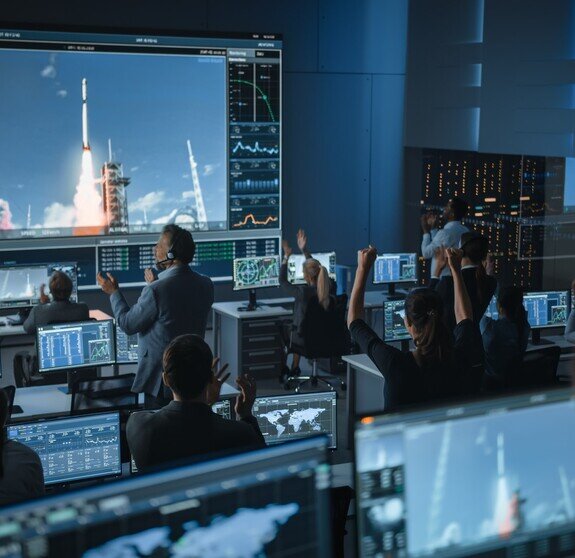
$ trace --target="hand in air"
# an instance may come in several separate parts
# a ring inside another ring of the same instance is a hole
[[[118,282],[111,273],[107,273],[105,278],[101,271],[97,275],[97,281],[99,285],[102,289],[104,293],[110,295],[119,290],[119,286]]]
[[[207,397],[207,404],[212,405],[218,401],[219,399],[222,386],[230,376],[230,372],[226,373],[229,364],[225,364],[220,368],[217,367],[221,359],[215,358],[212,363],[212,368],[213,376],[212,381],[208,384]]]
[[[447,256],[445,247],[441,246],[434,250],[435,266],[435,276],[439,276],[441,272],[447,265]]]
[[[157,279],[156,275],[153,269],[149,268],[146,268],[144,274],[145,281],[149,284],[153,282]]]
[[[45,284],[41,284],[40,287],[40,303],[42,304],[46,304],[50,302],[50,298],[49,297],[45,292]]]
[[[282,240],[282,247],[284,254],[285,258],[289,258],[293,252],[291,247],[290,246],[288,241],[286,240]]]
[[[307,236],[304,230],[300,228],[298,231],[297,236],[297,243],[298,247],[303,254],[306,251],[307,247]]]
[[[447,252],[447,257],[450,269],[453,275],[459,274],[461,271],[461,263],[463,255],[463,251],[459,249],[453,248],[449,248],[445,251]]]
[[[370,245],[369,247],[358,251],[358,268],[365,271],[369,271],[372,267],[376,259],[377,255],[377,249]]]
[[[247,375],[243,375],[236,378],[236,383],[241,392],[236,398],[235,411],[240,418],[244,418],[252,414],[252,408],[256,397],[257,391],[255,379],[252,377]]]

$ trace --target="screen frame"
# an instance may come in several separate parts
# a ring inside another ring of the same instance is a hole
[[[116,343],[115,320],[111,318],[104,320],[97,320],[74,322],[66,322],[42,325],[37,327],[36,334],[36,354],[38,361],[39,373],[44,374],[49,374],[53,372],[70,371],[74,371],[78,369],[89,368],[97,368],[107,366],[114,366],[116,363]],[[110,355],[112,360],[100,363],[90,363],[71,366],[58,367],[46,369],[41,369],[40,348],[40,340],[41,328],[57,329],[63,326],[72,326],[81,327],[85,325],[93,325],[104,322],[111,323],[112,332],[111,341],[113,346]]]
[[[418,268],[417,264],[418,258],[418,253],[409,252],[402,252],[398,253],[389,253],[381,254],[376,257],[376,262],[374,262],[373,275],[372,283],[375,285],[404,284],[411,283],[417,283],[418,279]],[[393,281],[376,281],[376,263],[378,259],[383,259],[390,256],[405,256],[403,255],[414,256],[415,262],[415,277],[411,279],[405,279]]]
[[[260,260],[265,259],[276,258],[278,266],[279,271],[281,267],[281,259],[279,255],[275,255],[273,256],[257,256],[241,258],[234,258],[232,265],[232,273],[233,291],[245,291],[268,288],[277,288],[280,286],[279,275],[278,273],[277,284],[267,285],[251,285],[241,286],[241,287],[237,285],[235,273],[236,261],[245,260],[253,260],[255,259]]]
[[[569,315],[572,310],[571,303],[572,305],[571,299],[572,295],[570,290],[568,289],[566,290],[535,291],[525,292],[523,296],[524,302],[526,296],[545,295],[552,293],[566,293],[567,309],[567,316],[564,324],[533,325],[529,324],[531,329],[532,330],[536,330],[551,329],[556,328],[558,329],[567,327],[566,326]],[[524,305],[525,308],[525,302]]]

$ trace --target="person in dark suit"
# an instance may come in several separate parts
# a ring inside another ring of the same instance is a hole
[[[172,461],[214,452],[243,448],[255,448],[264,447],[265,443],[256,419],[251,413],[256,394],[256,385],[254,380],[246,375],[235,380],[241,391],[236,400],[235,409],[238,421],[227,420],[211,410],[211,405],[219,399],[221,386],[229,376],[224,374],[226,366],[216,372],[217,364],[207,343],[198,335],[182,335],[173,340],[166,349],[163,356],[163,382],[173,392],[174,400],[158,411],[145,411],[134,413],[129,418],[126,431],[129,448],[139,470]]]
[[[462,263],[462,274],[467,291],[472,304],[473,320],[476,324],[479,324],[497,289],[497,280],[486,269],[488,261],[489,240],[476,232],[470,231],[462,235],[460,245],[463,254]],[[439,249],[435,257],[436,264],[430,284],[430,288],[434,288],[443,300],[444,308],[444,321],[448,329],[452,332],[456,324],[454,308],[454,286],[452,277],[441,275],[442,268],[447,264],[447,258],[444,249]]]
[[[66,273],[59,271],[54,271],[50,278],[48,287],[53,299],[51,303],[49,298],[45,293],[45,285],[41,285],[40,290],[40,304],[34,307],[23,324],[24,330],[29,334],[34,334],[38,326],[45,325],[52,323],[60,323],[84,321],[89,319],[89,310],[87,305],[83,303],[75,303],[70,301],[70,297],[73,289],[73,284],[70,278]]]
[[[138,334],[138,368],[132,391],[145,394],[145,408],[160,408],[169,402],[171,394],[162,384],[162,355],[169,342],[181,334],[195,334],[204,337],[209,312],[215,299],[212,280],[192,270],[190,266],[195,254],[196,245],[190,232],[176,225],[167,225],[163,230],[155,248],[156,265],[161,271],[157,277],[151,269],[145,270],[146,285],[135,305],[129,306],[119,288],[117,280],[108,272],[106,277],[99,273],[97,279],[103,291],[109,295],[113,313],[119,327],[128,335]]]

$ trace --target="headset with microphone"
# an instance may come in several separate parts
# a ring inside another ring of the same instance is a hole
[[[168,250],[166,254],[166,259],[157,262],[157,266],[168,262],[174,261],[177,257],[175,250],[175,247],[182,233],[182,230],[178,228],[175,232],[173,238],[171,246]]]

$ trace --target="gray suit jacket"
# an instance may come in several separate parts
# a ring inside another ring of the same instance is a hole
[[[141,392],[157,397],[162,387],[162,356],[167,345],[176,337],[183,334],[196,334],[204,337],[208,317],[214,298],[214,292],[212,280],[195,272],[188,265],[177,265],[160,273],[157,280],[145,286],[136,304],[130,308],[121,292],[117,291],[110,296],[112,308],[118,326],[128,335],[138,334],[138,368],[132,391]]]
[[[83,303],[76,303],[68,301],[56,301],[45,304],[41,304],[33,307],[28,317],[22,325],[27,334],[35,334],[37,326],[60,322],[58,323],[85,321],[90,319],[88,306]]]

